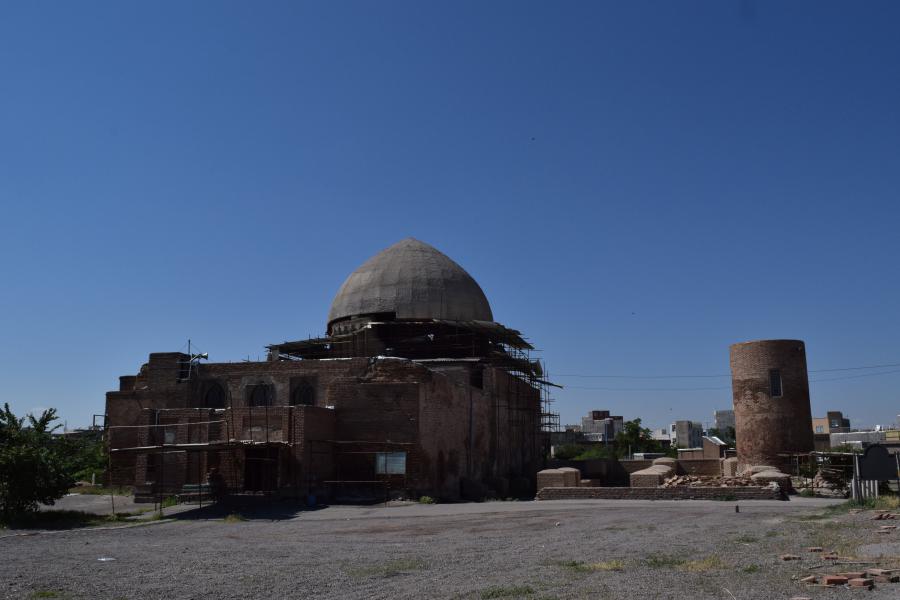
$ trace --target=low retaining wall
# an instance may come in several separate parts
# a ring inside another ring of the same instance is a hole
[[[714,458],[716,459],[679,459],[677,472],[680,474],[696,475],[715,476],[720,476],[722,473],[722,459]]]
[[[770,500],[785,500],[788,498],[780,492],[767,487],[737,487],[733,488],[703,487],[641,488],[617,487],[582,487],[576,488],[558,487],[540,489],[535,500],[589,499],[633,499],[656,500],[693,499]]]

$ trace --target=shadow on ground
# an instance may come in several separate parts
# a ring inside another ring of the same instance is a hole
[[[294,501],[273,501],[269,499],[240,498],[223,500],[210,505],[198,506],[191,508],[181,505],[179,511],[173,514],[164,513],[164,517],[179,520],[197,520],[220,519],[231,517],[237,520],[265,520],[270,521],[292,519],[305,512],[310,512],[325,509],[328,505],[320,505],[312,507],[307,506],[303,503]]]

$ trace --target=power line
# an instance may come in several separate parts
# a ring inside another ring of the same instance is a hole
[[[566,385],[564,389],[604,390],[607,391],[687,391],[712,390],[731,389],[731,386],[701,387],[667,388],[627,388],[605,387],[581,386],[576,386]]]
[[[900,363],[893,363],[887,364],[866,366],[854,367],[850,367],[827,369],[823,369],[808,371],[812,373],[825,372],[845,371],[870,369],[879,368],[896,367],[900,367]]]
[[[687,378],[715,378],[730,377],[730,375],[649,375],[645,376],[627,375],[612,375],[600,374],[596,375],[582,374],[554,374],[554,377],[592,378],[634,379],[664,379]]]
[[[732,375],[575,375],[568,373],[555,373],[553,377],[581,377],[591,379],[595,378],[598,379],[694,379],[707,378],[730,377]]]
[[[871,373],[856,375],[840,377],[820,379],[810,380],[811,383],[819,382],[823,382],[843,380],[860,378],[876,376],[889,374],[896,373],[900,373],[900,369],[893,369],[895,370],[886,371],[875,373]],[[846,368],[841,370],[847,370]]]
[[[602,374],[554,374],[554,377],[593,378],[628,379],[678,379],[683,378],[687,379],[702,378],[720,378],[731,377],[730,374],[680,375],[624,375]],[[900,363],[888,363],[886,364],[835,368],[825,369],[809,370],[808,373],[818,373],[862,370],[893,367],[900,367]],[[711,388],[700,388],[703,389],[713,389]]]
[[[566,385],[565,389],[601,390],[599,391],[646,391],[669,392],[692,391],[715,390],[731,389],[731,386],[689,387],[667,388],[663,387],[649,388],[594,387],[595,386],[578,386]],[[870,373],[809,380],[810,383],[827,382],[838,381],[884,375],[900,373],[900,369],[893,369],[895,370],[884,371],[876,373]],[[855,370],[866,368],[879,368],[877,367],[852,367],[854,368],[833,369],[814,371],[809,372],[825,372]]]

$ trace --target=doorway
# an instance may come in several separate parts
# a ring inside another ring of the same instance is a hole
[[[263,492],[274,491],[277,486],[278,460],[279,454],[278,448],[262,447],[264,448],[249,448],[245,450],[244,475],[244,491]]]

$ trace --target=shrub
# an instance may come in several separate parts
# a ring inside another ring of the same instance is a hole
[[[46,410],[37,418],[30,414],[27,418],[17,418],[6,403],[0,414],[0,521],[6,521],[19,515],[35,511],[39,504],[52,504],[67,493],[74,482],[68,470],[66,457],[52,438],[52,433],[58,426],[50,426],[57,419],[55,409]]]
[[[247,519],[243,515],[236,513],[230,513],[224,517],[223,521],[226,523],[234,523],[245,522]]]
[[[417,500],[421,504],[435,504],[436,500],[430,496],[424,495]]]
[[[574,459],[584,451],[583,447],[577,444],[565,444],[554,449],[554,458],[562,460],[570,460]]]

